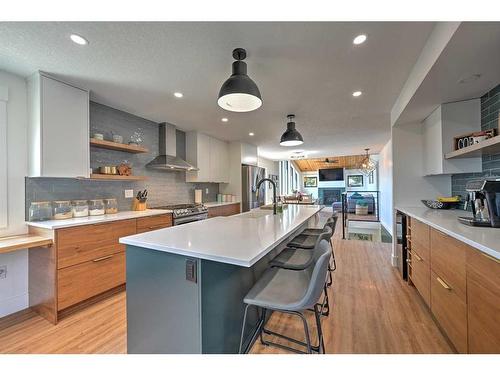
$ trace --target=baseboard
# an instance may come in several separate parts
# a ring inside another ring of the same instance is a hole
[[[29,302],[28,293],[26,293],[21,295],[7,298],[1,301],[0,302],[0,318],[11,314],[24,309],[28,308]]]

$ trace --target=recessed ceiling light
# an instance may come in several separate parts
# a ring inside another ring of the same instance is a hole
[[[228,122],[228,118],[225,118],[225,117],[220,120],[223,122]]]
[[[81,45],[87,45],[88,43],[88,41],[83,37],[79,35],[75,34],[71,34],[70,37],[71,40],[75,43]]]
[[[362,92],[360,91],[356,91],[352,93],[353,98],[354,97],[358,97],[362,95]]]
[[[365,42],[367,38],[367,36],[363,34],[356,36],[353,41],[353,44],[357,45],[361,44]]]
[[[254,136],[254,134],[255,133],[251,132],[250,131],[249,136]]]
[[[176,98],[182,98],[183,96],[184,95],[180,92],[175,92],[174,95]]]

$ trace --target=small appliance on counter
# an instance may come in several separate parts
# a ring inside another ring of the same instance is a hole
[[[466,203],[466,208],[470,205],[472,213],[472,217],[459,217],[458,219],[461,223],[472,226],[495,227],[495,228],[500,227],[500,180],[491,180],[485,179],[483,180],[476,180],[468,182],[466,186],[466,190],[468,193],[468,197]]]

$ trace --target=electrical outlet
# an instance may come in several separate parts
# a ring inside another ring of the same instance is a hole
[[[132,198],[134,197],[134,193],[133,189],[126,189],[124,192],[125,198]]]
[[[205,193],[205,194],[209,194],[209,188],[206,188]]]
[[[5,279],[7,276],[7,267],[5,264],[4,266],[0,266],[0,279]]]

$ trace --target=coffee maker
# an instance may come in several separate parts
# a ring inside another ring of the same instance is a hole
[[[470,206],[473,216],[471,217],[459,217],[458,220],[467,225],[489,227],[500,227],[500,180],[491,180],[485,179],[467,182],[466,189],[468,193],[468,197],[466,202],[465,209]]]

